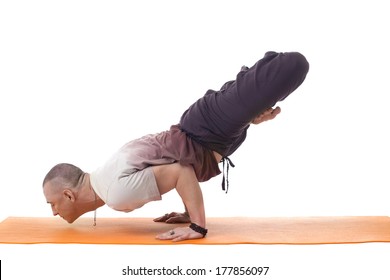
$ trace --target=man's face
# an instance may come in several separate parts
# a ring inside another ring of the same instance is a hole
[[[71,191],[68,189],[64,189],[55,185],[55,182],[49,181],[44,185],[43,189],[44,195],[46,198],[47,203],[51,205],[51,208],[54,216],[58,215],[69,223],[72,223],[81,215],[77,214],[74,198],[71,194]]]

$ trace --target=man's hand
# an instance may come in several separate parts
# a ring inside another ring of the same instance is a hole
[[[158,236],[155,237],[160,240],[171,240],[175,242],[180,241],[192,239],[198,239],[203,238],[203,235],[195,231],[188,227],[179,227],[164,233],[158,235]]]
[[[156,222],[163,222],[171,224],[178,223],[190,223],[191,221],[189,216],[187,212],[181,213],[176,212],[173,212],[169,213],[168,215],[168,213],[160,217],[154,219],[153,221]]]
[[[274,108],[276,109],[270,108],[265,111],[261,113],[253,119],[251,123],[254,124],[259,124],[265,121],[271,120],[275,118],[281,111],[281,108],[279,107]]]

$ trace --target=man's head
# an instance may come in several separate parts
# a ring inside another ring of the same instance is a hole
[[[43,191],[47,201],[51,206],[54,216],[59,215],[69,223],[73,222],[84,213],[77,203],[78,195],[81,190],[84,178],[86,174],[79,168],[71,164],[61,163],[54,166],[46,175],[43,182]]]

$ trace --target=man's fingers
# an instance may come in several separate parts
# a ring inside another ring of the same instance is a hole
[[[171,240],[174,242],[177,242],[189,239],[191,239],[188,234],[184,235],[181,235]]]
[[[157,222],[163,222],[171,224],[176,223],[189,223],[191,222],[189,216],[184,213],[172,212],[170,213],[168,213],[163,216],[156,218],[152,221]]]
[[[260,124],[260,123],[274,119],[281,111],[281,109],[278,105],[276,108],[270,108],[266,110],[260,114],[255,118],[252,120],[252,124]]]
[[[168,223],[168,219],[169,220],[176,217],[177,216],[181,214],[174,212],[171,213],[168,213],[163,216],[156,218],[152,221],[157,222],[164,222]],[[172,223],[171,221],[170,223]]]
[[[176,228],[158,235],[157,234],[156,239],[163,240],[171,240],[175,242],[192,239],[198,239],[203,238],[203,235],[194,231],[188,227],[184,227],[180,228]]]
[[[174,216],[176,217],[171,217],[166,220],[165,222],[169,224],[177,223],[181,223],[181,219],[182,218],[178,217]]]
[[[156,236],[156,239],[163,240],[169,240],[175,238],[168,232],[164,233],[163,233]]]
[[[154,222],[165,222],[166,218],[167,213],[166,215],[153,219]]]
[[[167,222],[165,223],[189,223],[191,222],[189,217],[187,215],[181,214],[179,215],[178,215],[171,217],[165,221]]]
[[[277,107],[271,111],[268,115],[268,119],[266,120],[271,120],[275,118],[281,111],[280,107]]]
[[[273,108],[272,114],[276,115],[280,113],[281,111],[281,109],[278,105],[274,110]]]
[[[262,114],[263,120],[264,121],[266,121],[274,119],[281,111],[280,107],[276,107],[275,109],[271,108],[267,110]]]
[[[154,222],[163,222],[163,218],[165,216],[161,216],[163,217],[160,217],[153,219]]]
[[[153,221],[156,222],[166,222],[171,216],[172,218],[172,213],[168,214],[168,213],[160,217],[154,219]]]

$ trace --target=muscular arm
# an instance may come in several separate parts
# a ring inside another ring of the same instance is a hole
[[[192,222],[202,227],[206,226],[205,212],[203,198],[201,190],[193,169],[191,166],[184,166],[177,163],[174,164],[154,166],[153,169],[157,184],[161,195],[175,188],[180,196],[187,210]],[[169,232],[161,234],[156,238],[161,239],[171,239],[174,241],[179,241],[189,239],[195,239],[204,237],[201,234],[194,231],[188,227],[180,227],[174,229],[175,234],[171,235]]]

